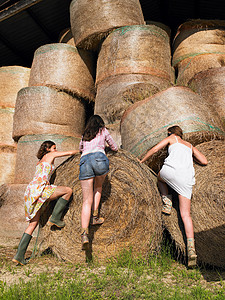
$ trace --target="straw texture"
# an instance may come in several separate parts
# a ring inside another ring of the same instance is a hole
[[[70,7],[70,18],[71,28],[74,38],[76,46],[81,48],[97,50],[101,41],[109,32],[115,28],[124,26],[129,25],[144,24],[144,19],[141,7],[139,0],[94,0],[96,1],[88,0],[72,0]]]
[[[36,155],[41,145],[44,141],[49,140],[55,142],[58,151],[76,150],[79,147],[80,137],[76,137],[78,138],[57,134],[38,134],[34,135],[27,135],[20,138],[18,142],[17,149],[16,161],[15,174],[15,178],[14,183],[20,184],[29,183],[32,179],[34,175],[36,166],[38,162]],[[55,166],[57,166],[69,157],[62,157],[55,160]]]
[[[20,89],[28,85],[29,77],[30,73],[30,69],[18,66],[8,66],[6,67],[1,67],[0,70],[0,143],[11,145],[14,145],[14,142],[12,138],[13,122],[13,117],[17,94]]]
[[[40,47],[35,51],[30,74],[29,86],[39,86],[41,85],[54,87],[68,92],[89,100],[93,100],[95,96],[94,79],[93,81],[94,69],[94,60],[93,53],[89,51],[78,49],[70,45],[62,43],[57,43],[53,44],[48,44]]]
[[[225,173],[225,145],[224,141],[211,141],[197,145],[197,149],[203,153],[207,157],[208,165],[203,167],[199,165],[195,164],[196,178],[196,184],[193,190],[193,194],[191,202],[191,213],[193,221],[196,245],[196,250],[198,257],[198,261],[202,263],[225,268],[224,234],[225,230],[225,193],[224,185]],[[177,199],[173,204],[172,212],[171,216],[163,216],[163,220],[165,225],[176,245],[182,254],[186,254],[185,244],[183,224],[179,213]]]
[[[22,185],[18,184],[9,184],[0,187],[0,202],[2,202],[2,206],[0,206],[0,237],[15,238],[20,238],[27,226],[28,225],[25,220],[24,207],[24,193],[27,185],[23,184]],[[4,192],[1,190],[4,186]]]
[[[80,218],[82,203],[82,193],[80,183],[78,179],[79,171],[79,162],[80,154],[69,159],[56,170],[55,184],[70,186],[73,190],[73,199],[64,218],[66,225],[64,229],[55,231],[49,227],[46,223],[51,212],[52,208],[48,207],[42,217],[42,225],[41,236],[39,241],[42,251],[50,247],[57,256],[71,262],[76,263],[93,257],[99,261],[105,260],[109,257],[117,253],[124,248],[128,249],[131,245],[135,254],[141,254],[146,255],[149,251],[158,250],[162,235],[161,210],[161,200],[158,191],[155,179],[149,168],[139,163],[132,155],[125,151],[120,150],[117,154],[108,154],[110,162],[110,171],[103,185],[103,190],[101,202],[101,215],[105,216],[105,221],[103,225],[90,228],[90,235],[91,245],[89,251],[81,251],[80,229]]]
[[[21,89],[18,94],[15,110],[13,125],[13,139],[18,140],[22,135],[35,134],[45,134],[49,133],[66,135],[76,137],[82,135],[84,129],[86,113],[85,112],[85,103],[77,98],[66,93],[49,87],[40,86],[36,87],[29,87]]]
[[[16,159],[16,145],[0,144],[0,184],[12,183],[14,182],[14,178]]]
[[[125,74],[123,75],[113,76],[106,79],[101,82],[97,87],[97,92],[95,100],[95,113],[100,115],[104,120],[106,124],[109,124],[120,121],[123,114],[126,109],[131,105],[135,103],[151,96],[162,90],[167,88],[171,86],[170,82],[157,76],[137,74]]]
[[[173,66],[178,69],[178,74],[177,83],[181,85],[186,85],[189,80],[197,73],[211,68],[223,66],[225,59],[225,22],[218,20],[192,20],[187,22],[186,22],[179,27],[173,43]]]
[[[135,25],[133,26],[127,26],[115,30],[106,38],[101,47],[98,58],[97,65],[96,84],[111,76],[123,74],[145,74],[157,76],[173,83],[174,81],[174,71],[171,65],[171,59],[170,40],[168,34],[162,29],[154,25]]]
[[[121,121],[121,135],[123,148],[129,151],[136,156],[141,157],[151,148],[161,140],[167,136],[167,128],[173,125],[179,125],[185,134],[183,137],[194,145],[217,138],[224,138],[225,133],[222,129],[222,122],[212,106],[199,95],[195,93],[189,88],[176,86],[178,87],[172,87],[153,96],[130,106],[124,114]],[[151,158],[148,163],[150,167],[156,171],[154,164],[152,166],[151,163],[159,159],[156,155]]]
[[[214,68],[204,71],[201,72],[197,74],[190,80],[188,84],[191,89],[202,96],[215,107],[215,109],[219,115],[221,119],[223,124],[223,128],[225,129],[225,67],[221,67],[219,68]]]

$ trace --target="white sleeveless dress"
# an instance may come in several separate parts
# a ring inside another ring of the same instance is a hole
[[[168,152],[169,156],[165,159],[164,164],[160,172],[160,177],[173,189],[179,194],[189,199],[191,199],[192,192],[192,188],[195,183],[195,171],[193,165],[192,147],[190,148],[183,144],[178,142],[176,135],[175,137],[177,142],[169,146]]]

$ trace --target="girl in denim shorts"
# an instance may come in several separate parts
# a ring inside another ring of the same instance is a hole
[[[103,223],[104,219],[99,217],[99,213],[98,211],[102,190],[102,185],[109,170],[109,161],[105,153],[106,142],[113,151],[117,151],[118,148],[105,126],[104,122],[99,115],[93,115],[88,121],[81,140],[79,148],[80,152],[82,153],[80,161],[80,171],[79,178],[81,182],[83,201],[81,216],[82,235],[81,233],[82,249],[84,250],[89,243],[88,234],[88,229],[89,223],[92,225],[99,225]]]

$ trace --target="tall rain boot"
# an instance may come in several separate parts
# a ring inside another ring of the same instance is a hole
[[[17,252],[12,261],[18,264],[23,265],[27,264],[27,262],[24,257],[26,251],[32,237],[32,236],[26,233],[24,233],[21,239],[18,247]]]
[[[49,219],[49,223],[52,225],[56,225],[57,227],[62,228],[65,226],[65,222],[60,220],[62,219],[61,218],[65,208],[68,202],[68,201],[61,197],[57,200],[57,202],[53,210],[51,218]]]

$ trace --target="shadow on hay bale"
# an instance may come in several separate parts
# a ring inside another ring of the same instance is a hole
[[[225,169],[225,141],[211,141],[197,145],[197,149],[203,153],[208,158],[208,165],[203,167],[196,164],[195,166],[196,178],[196,184],[193,190],[191,212],[194,226],[196,246],[198,261],[202,264],[215,266],[225,268],[225,254],[224,250],[225,228],[225,191],[224,187]],[[163,221],[166,228],[168,230],[178,249],[182,254],[186,254],[186,238],[184,232],[183,224],[179,213],[178,200],[174,199],[173,207],[171,216],[163,216]]]
[[[155,177],[147,166],[140,164],[133,156],[124,150],[120,150],[116,153],[109,152],[108,155],[110,162],[110,171],[107,176],[103,186],[103,192],[101,202],[101,213],[105,218],[105,222],[103,225],[90,228],[90,245],[89,249],[86,253],[81,250],[80,227],[80,218],[82,203],[82,191],[78,177],[79,173],[79,163],[80,155],[76,155],[70,158],[56,169],[54,183],[57,185],[63,185],[70,186],[73,190],[73,199],[70,203],[70,206],[64,218],[67,226],[61,230],[56,230],[48,225],[47,221],[51,213],[53,204],[50,204],[43,213],[41,219],[41,227],[39,242],[40,251],[50,248],[59,257],[68,261],[75,262],[84,261],[96,257],[100,262],[115,254],[124,248],[132,247],[134,253],[146,255],[149,251],[158,250],[162,236],[161,199],[157,187]]]

